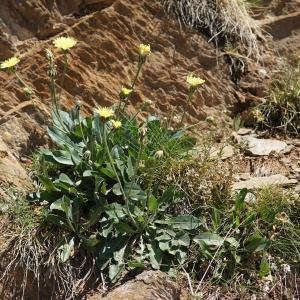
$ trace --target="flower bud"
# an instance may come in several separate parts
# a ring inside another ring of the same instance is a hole
[[[164,154],[163,150],[158,150],[154,155],[155,158],[158,159],[162,158],[164,155]]]

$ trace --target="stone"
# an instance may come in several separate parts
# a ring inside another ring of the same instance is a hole
[[[280,152],[283,154],[288,154],[294,149],[294,145],[288,145],[285,149]]]
[[[292,170],[297,173],[300,173],[300,167],[299,167],[296,165],[292,165]]]
[[[145,271],[138,275],[133,279],[117,287],[106,295],[104,296],[96,295],[96,294],[88,298],[88,300],[126,300],[124,299],[133,300],[163,300],[167,299],[182,300],[187,300],[188,296],[181,289],[176,283],[171,281],[166,274],[159,271]]]
[[[234,147],[230,145],[226,145],[228,146],[220,147],[213,147],[211,150],[210,157],[212,158],[216,158],[218,157],[223,160],[227,159],[233,156],[234,154]]]
[[[251,176],[250,173],[242,173],[240,174],[239,175],[239,179],[243,181],[250,179]]]
[[[245,202],[251,205],[252,205],[256,203],[257,199],[256,195],[252,193],[247,193],[246,197],[245,198]]]
[[[13,155],[0,137],[0,182],[4,185],[10,187],[18,188],[22,190],[26,190],[26,187],[30,186],[29,178],[25,170],[15,157]]]
[[[240,190],[244,188],[251,189],[259,189],[264,187],[278,185],[282,186],[286,186],[296,184],[298,183],[298,180],[294,179],[290,179],[285,176],[281,174],[276,174],[274,175],[262,177],[257,177],[249,178],[251,179],[245,181],[235,182],[233,185],[233,190]]]
[[[266,156],[271,154],[272,152],[279,153],[287,148],[287,146],[286,142],[273,139],[262,139],[255,137],[252,135],[248,136],[242,136],[241,140],[247,142],[248,146],[248,150],[252,155],[259,156]]]
[[[251,133],[252,133],[252,129],[250,128],[240,128],[237,132],[238,135],[247,135]]]

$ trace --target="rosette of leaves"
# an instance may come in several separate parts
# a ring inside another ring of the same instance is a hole
[[[195,140],[180,131],[175,131],[165,128],[159,119],[150,116],[144,125],[148,128],[146,140],[141,142],[137,121],[124,117],[122,128],[114,129],[109,122],[103,122],[97,114],[83,118],[79,113],[80,108],[77,106],[69,112],[60,111],[60,117],[53,113],[53,126],[48,128],[48,134],[57,147],[53,150],[43,149],[39,155],[42,166],[38,177],[41,187],[39,191],[29,195],[29,201],[37,203],[47,203],[45,221],[48,225],[60,228],[61,243],[58,247],[61,259],[66,262],[81,247],[94,256],[100,269],[108,272],[110,280],[115,281],[125,268],[145,268],[149,266],[156,269],[170,270],[174,266],[184,263],[193,238],[204,225],[204,221],[192,215],[171,216],[169,208],[184,197],[172,186],[161,192],[156,186],[143,186],[139,181],[141,169],[139,165],[140,161],[154,163],[152,155],[164,145],[165,155],[185,155],[195,145]]]

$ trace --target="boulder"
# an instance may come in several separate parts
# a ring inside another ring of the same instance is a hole
[[[187,300],[188,298],[178,285],[170,280],[166,274],[159,271],[145,271],[134,278],[119,286],[104,296],[98,295],[94,295],[87,299],[90,300],[126,300],[124,299],[133,300]]]
[[[294,179],[290,179],[285,176],[281,174],[277,174],[275,175],[268,176],[262,177],[254,177],[249,179],[249,180],[237,182],[233,184],[233,189],[236,190],[240,190],[244,188],[251,189],[260,189],[268,186],[272,186],[276,185],[285,186],[296,184],[298,183],[298,180]]]
[[[255,156],[267,156],[271,154],[272,153],[279,153],[285,150],[288,146],[286,142],[273,139],[261,139],[256,137],[252,135],[246,135],[248,136],[243,136],[241,137],[241,141],[243,141],[247,143],[249,153]]]

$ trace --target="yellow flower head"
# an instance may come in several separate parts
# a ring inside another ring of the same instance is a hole
[[[141,57],[145,57],[149,55],[151,52],[151,48],[149,44],[140,44],[138,48],[139,48],[139,54]]]
[[[101,118],[107,119],[113,116],[114,115],[114,111],[110,108],[106,107],[99,107],[95,110],[96,112],[97,113],[98,113]]]
[[[198,86],[203,84],[204,82],[205,84],[205,80],[204,80],[199,77],[194,76],[193,74],[189,74],[187,77],[187,83],[191,86],[189,87],[195,88],[199,87]]]
[[[117,120],[113,120],[111,121],[114,128],[117,129],[121,127],[122,125],[121,121]]]
[[[20,61],[21,60],[17,57],[12,57],[6,60],[2,63],[0,64],[0,68],[3,69],[12,68],[17,65]]]
[[[125,87],[123,87],[122,86],[121,91],[122,96],[126,97],[133,92],[133,90]]]
[[[57,37],[53,42],[54,46],[57,48],[61,49],[65,51],[68,50],[76,45],[77,41],[75,39],[68,37]]]

